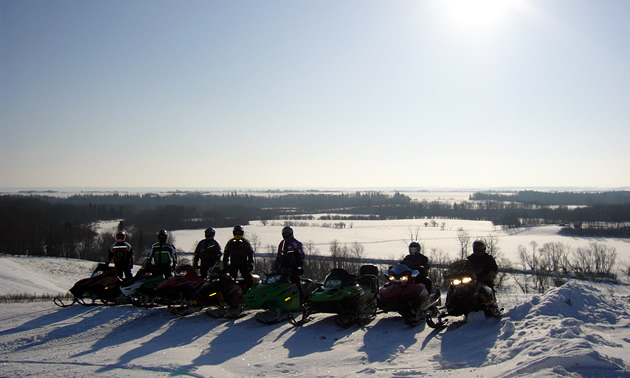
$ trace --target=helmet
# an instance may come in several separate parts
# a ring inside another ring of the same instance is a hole
[[[473,253],[480,252],[485,252],[486,248],[485,242],[478,240],[474,242],[473,243]]]
[[[243,235],[244,233],[244,228],[240,225],[235,225],[233,229],[233,235]]]
[[[117,242],[122,242],[126,240],[126,233],[124,231],[120,230],[116,233],[115,237]]]
[[[421,247],[419,243],[414,241],[409,244],[409,253],[413,255],[414,254],[416,254],[420,253],[421,249]]]
[[[163,229],[159,231],[157,235],[159,241],[165,242],[167,240],[168,236],[167,230]]]
[[[285,238],[293,236],[293,229],[289,226],[285,226],[282,230],[282,234]]]
[[[210,227],[205,230],[205,236],[208,237],[214,237],[215,235],[215,230],[211,227]]]

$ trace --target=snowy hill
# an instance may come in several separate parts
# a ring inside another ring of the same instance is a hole
[[[410,328],[395,314],[381,314],[368,326],[343,329],[336,326],[330,315],[315,315],[314,320],[297,329],[286,323],[269,326],[258,323],[249,315],[234,321],[212,319],[202,312],[183,318],[174,317],[163,308],[143,309],[130,306],[57,307],[51,301],[28,303],[0,303],[0,377],[93,375],[117,377],[136,376],[300,376],[357,376],[380,377],[425,375],[430,376],[574,376],[613,377],[630,376],[630,285],[623,283],[618,284],[571,281],[565,285],[538,296],[500,294],[499,300],[505,309],[505,317],[498,323],[473,314],[467,324],[453,324],[440,332],[424,326]],[[88,276],[95,263],[77,260],[0,257],[0,293],[57,293],[65,291],[77,280]]]

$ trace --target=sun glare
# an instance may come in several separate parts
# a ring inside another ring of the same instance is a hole
[[[463,33],[480,32],[492,32],[499,26],[507,21],[509,14],[511,1],[507,0],[444,0],[439,2],[446,22],[450,30]]]

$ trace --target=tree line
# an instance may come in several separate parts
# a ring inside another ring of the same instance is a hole
[[[160,229],[196,229],[208,227],[228,227],[238,224],[247,225],[250,220],[308,220],[319,214],[328,220],[349,221],[353,220],[408,219],[453,219],[486,220],[503,227],[516,227],[540,224],[563,223],[570,225],[565,232],[605,231],[613,236],[629,237],[630,203],[575,207],[492,200],[476,200],[453,203],[438,201],[415,201],[402,193],[387,194],[378,192],[332,193],[290,193],[255,195],[232,192],[220,194],[197,192],[174,192],[165,194],[78,194],[66,198],[40,195],[0,195],[0,237],[4,253],[25,255],[74,257],[92,260],[102,259],[113,239],[96,233],[92,224],[96,221],[118,219],[124,220],[121,227],[134,230],[130,242],[139,250],[146,250],[154,241],[155,232]]]

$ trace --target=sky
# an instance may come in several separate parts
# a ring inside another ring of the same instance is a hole
[[[383,1],[132,1],[0,1],[0,188],[102,187],[257,188],[390,187],[410,188],[577,187],[611,188],[630,187],[630,74],[630,2],[624,0],[596,1],[573,0]]]

